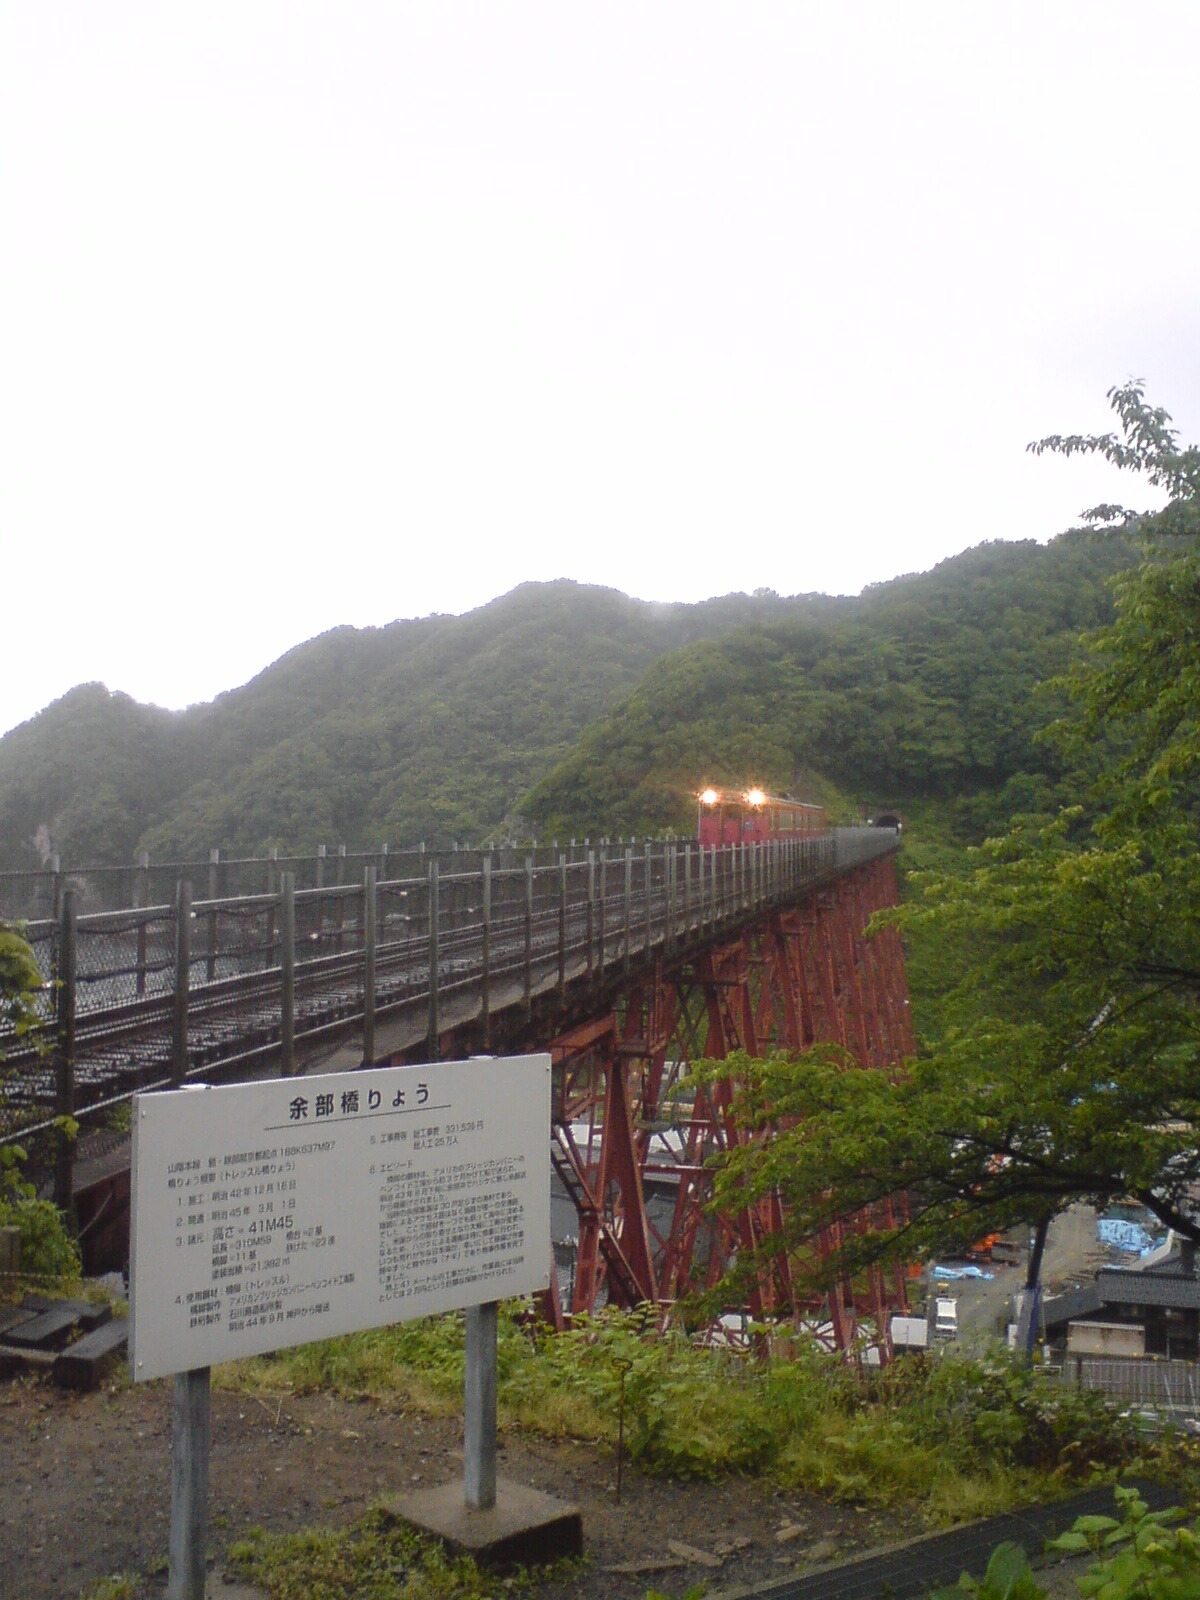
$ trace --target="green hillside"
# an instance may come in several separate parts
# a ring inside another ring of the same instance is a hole
[[[1127,544],[1068,535],[1044,547],[1029,542],[982,545],[925,573],[874,587],[857,598],[734,594],[697,605],[655,605],[576,583],[528,584],[463,617],[435,616],[374,629],[339,628],[294,649],[245,686],[180,714],[140,705],[97,684],[81,686],[0,741],[0,867],[34,866],[52,849],[69,862],[128,862],[144,847],[158,860],[202,857],[214,844],[233,851],[479,838],[504,826],[580,834],[689,827],[698,783],[751,781],[804,793],[845,811],[867,802],[952,805],[966,835],[1048,802],[1066,777],[1031,734],[1047,713],[1036,686],[1067,663],[1080,632],[1109,618],[1108,577],[1131,559]]]
[[[924,573],[874,587],[846,607],[748,624],[724,638],[699,641],[655,662],[633,694],[589,729],[572,753],[530,792],[521,808],[534,826],[554,831],[641,830],[688,825],[698,783],[758,784],[821,798],[831,784],[857,804],[950,805],[966,837],[1002,825],[1013,811],[1043,809],[1072,781],[1034,736],[1054,708],[1040,684],[1062,670],[1078,647],[1079,634],[1111,618],[1108,579],[1133,558],[1127,542],[1070,533],[1043,547],[1032,542],[983,544]]]
[[[203,856],[214,843],[233,850],[308,849],[319,843],[436,842],[479,836],[498,825],[525,790],[569,752],[582,731],[632,689],[657,657],[703,637],[718,636],[750,621],[821,612],[840,603],[824,598],[731,595],[697,605],[657,605],[633,600],[613,590],[561,582],[526,585],[463,617],[437,616],[371,629],[339,628],[297,647],[243,687],[180,714],[143,706],[96,683],[79,687],[0,741],[0,867],[33,867],[53,848],[69,862],[129,862],[140,847],[163,859]]]

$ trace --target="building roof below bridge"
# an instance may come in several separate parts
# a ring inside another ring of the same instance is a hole
[[[1057,1327],[1078,1318],[1091,1316],[1107,1306],[1124,1305],[1170,1309],[1200,1309],[1200,1279],[1177,1272],[1169,1273],[1159,1270],[1148,1272],[1124,1268],[1107,1268],[1100,1271],[1093,1282],[1044,1301],[1043,1316],[1047,1328]]]

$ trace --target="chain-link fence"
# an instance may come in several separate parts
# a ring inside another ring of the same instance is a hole
[[[1138,1357],[1123,1358],[1068,1354],[1059,1370],[1063,1383],[1100,1391],[1113,1399],[1124,1400],[1135,1406],[1191,1414],[1200,1414],[1200,1368],[1195,1361]]]

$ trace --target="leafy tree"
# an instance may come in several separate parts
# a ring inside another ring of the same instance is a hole
[[[1024,1219],[1040,1227],[1069,1202],[1132,1196],[1192,1244],[1200,1242],[1200,1008],[1200,654],[1200,451],[1180,448],[1165,413],[1147,406],[1139,383],[1110,394],[1121,425],[1114,435],[1045,439],[1034,449],[1098,452],[1167,491],[1165,510],[1135,515],[1107,505],[1089,514],[1093,529],[1131,532],[1141,545],[1143,561],[1116,580],[1116,615],[1064,681],[1070,707],[1049,732],[1064,757],[1100,746],[1116,755],[1072,805],[1049,821],[1023,820],[981,848],[969,874],[929,876],[918,899],[895,915],[903,928],[931,932],[964,963],[938,1035],[896,1080],[820,1051],[801,1061],[741,1063],[740,1115],[774,1136],[734,1152],[718,1179],[718,1198],[727,1205],[777,1186],[790,1203],[789,1242],[808,1240],[837,1217],[906,1192],[909,1216],[874,1232],[848,1232],[827,1267],[813,1257],[813,1276],[851,1274],[867,1260],[945,1249]]]
[[[35,1188],[20,1176],[26,1152],[18,1145],[0,1145],[0,1226],[16,1228],[20,1239],[22,1275],[53,1278],[77,1278],[80,1265],[78,1249],[66,1231],[61,1214],[50,1202],[37,1200]],[[0,921],[0,1017],[19,1038],[27,1034],[38,1025],[37,1000],[42,984],[41,974],[29,945],[13,927]],[[0,1107],[3,1103],[3,1083],[0,1075]]]
[[[24,1035],[36,1022],[35,998],[41,989],[42,977],[30,946],[17,930],[7,923],[0,922],[0,1019],[10,1025],[18,1036]]]

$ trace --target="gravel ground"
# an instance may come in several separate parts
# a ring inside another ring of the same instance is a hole
[[[674,1595],[699,1582],[713,1592],[776,1581],[800,1570],[919,1532],[913,1520],[773,1492],[751,1479],[684,1485],[625,1471],[622,1505],[616,1506],[613,1453],[607,1447],[507,1433],[499,1461],[503,1475],[570,1500],[582,1508],[587,1564],[567,1585],[542,1585],[539,1600],[641,1600],[650,1587]],[[105,1389],[77,1396],[32,1379],[0,1386],[0,1600],[74,1600],[113,1572],[163,1572],[167,1538],[171,1388],[165,1384]],[[210,1500],[215,1575],[226,1546],[253,1525],[279,1530],[344,1525],[402,1488],[445,1481],[461,1473],[461,1421],[426,1417],[320,1396],[261,1399],[218,1391],[212,1397]]]

